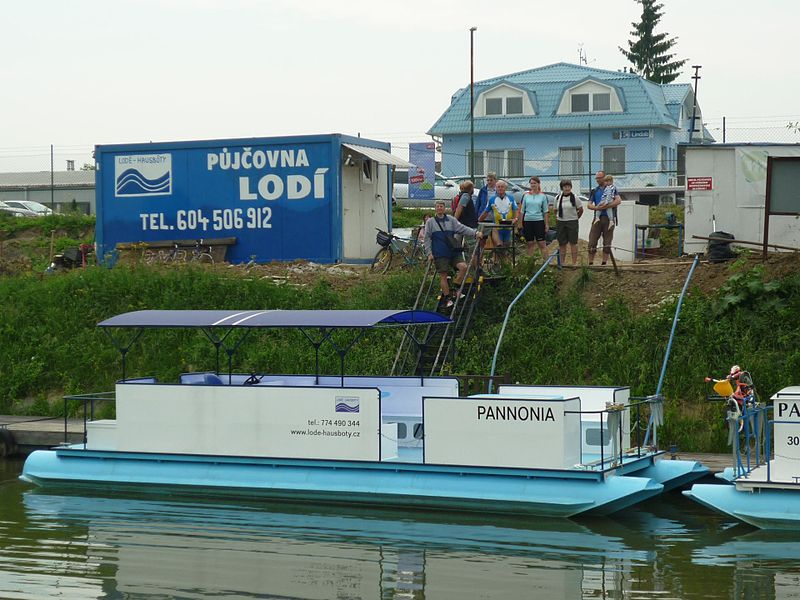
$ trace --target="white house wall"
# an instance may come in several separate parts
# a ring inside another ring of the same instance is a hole
[[[800,145],[773,146],[721,145],[716,146],[686,147],[686,177],[712,177],[713,189],[709,191],[687,191],[685,197],[685,252],[690,253],[705,252],[708,241],[693,239],[694,235],[706,237],[714,230],[714,218],[716,222],[716,230],[730,233],[738,239],[755,242],[763,241],[765,195],[766,191],[766,156],[800,156]],[[770,217],[769,236],[770,243],[800,248],[800,219],[794,216],[774,215]]]

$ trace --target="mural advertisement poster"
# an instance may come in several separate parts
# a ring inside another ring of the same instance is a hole
[[[435,169],[435,144],[432,142],[422,142],[409,144],[409,162],[416,166],[410,168],[408,174],[408,188],[409,198],[414,199],[434,199]]]

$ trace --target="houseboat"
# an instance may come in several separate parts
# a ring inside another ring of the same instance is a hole
[[[570,517],[581,514],[609,514],[705,475],[707,469],[696,462],[664,460],[664,452],[632,442],[641,426],[640,411],[659,412],[655,401],[630,402],[628,387],[502,386],[497,393],[461,397],[458,379],[451,377],[380,377],[344,375],[347,350],[370,329],[443,326],[451,321],[436,312],[399,310],[353,311],[258,310],[254,311],[138,311],[115,316],[100,323],[122,354],[123,375],[112,392],[71,397],[84,404],[85,441],[30,454],[20,478],[41,486],[80,486],[136,489],[175,488],[194,494],[221,494],[310,501]],[[189,328],[202,331],[217,350],[215,370],[182,374],[177,382],[161,382],[152,377],[127,378],[125,357],[146,329]],[[301,331],[316,352],[314,375],[235,374],[232,368],[233,353],[251,330],[290,327]],[[328,343],[340,357],[340,375],[333,377],[319,374],[319,352]],[[95,402],[114,401],[116,419],[93,419]],[[347,329],[356,332],[346,345],[334,332]],[[220,350],[228,356],[228,373],[219,371]],[[227,345],[231,331],[242,329],[235,345]],[[127,343],[114,336],[122,330]]]
[[[790,386],[779,391],[770,398],[774,404],[755,408],[736,418],[735,428],[743,433],[734,437],[734,466],[717,475],[725,484],[695,484],[683,494],[710,508],[762,529],[800,530],[800,386]]]

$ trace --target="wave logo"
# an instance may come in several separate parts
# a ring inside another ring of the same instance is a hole
[[[172,179],[171,154],[120,155],[115,157],[115,197],[140,197],[170,195],[172,191]]]
[[[357,397],[337,397],[335,399],[335,412],[340,413],[360,413],[360,399]]]

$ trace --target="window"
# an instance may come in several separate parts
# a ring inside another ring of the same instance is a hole
[[[571,94],[571,112],[575,113],[578,112],[589,112],[589,94]]]
[[[486,152],[486,157],[487,171],[493,171],[497,173],[500,178],[506,176],[504,167],[505,165],[505,150],[490,150]]]
[[[602,431],[601,428],[593,427],[595,428],[587,428],[584,433],[584,441],[587,446],[604,446],[608,444],[609,438],[609,431]]]
[[[503,98],[487,98],[486,100],[485,111],[487,116],[492,115],[503,115]]]
[[[470,175],[475,175],[475,177],[483,177],[485,173],[484,156],[484,152],[479,150],[474,153],[473,164],[471,164],[469,151],[467,151],[467,159],[466,172]],[[472,172],[474,168],[474,173]]]
[[[577,176],[582,174],[583,170],[583,151],[581,147],[567,147],[563,148],[559,148],[559,176]]]
[[[520,115],[523,113],[523,109],[522,96],[516,97],[506,97],[506,115]]]
[[[399,422],[398,424],[397,422],[397,439],[399,440],[404,439],[406,438],[408,433],[407,431],[407,427],[406,423]]]
[[[665,173],[668,169],[668,148],[665,146],[661,146],[660,153],[660,170]]]
[[[624,146],[608,146],[610,147],[602,147],[603,169],[606,173],[614,175],[621,175],[625,173],[626,149]]]
[[[363,180],[367,182],[371,182],[373,173],[373,161],[365,158],[362,162],[362,170]]]
[[[610,111],[610,93],[594,93],[592,101],[593,102],[592,109],[594,111]]]
[[[508,165],[506,176],[509,177],[524,177],[524,151],[520,149],[518,150],[507,150],[507,167]]]
[[[521,149],[513,149],[511,150],[497,150],[475,151],[475,156],[474,173],[476,178],[484,176],[487,172],[491,171],[496,172],[499,178],[518,177],[524,177],[524,151]],[[469,172],[469,151],[467,154],[467,169]]]
[[[485,116],[520,115],[524,114],[523,97],[521,96],[491,97],[485,99]]]

